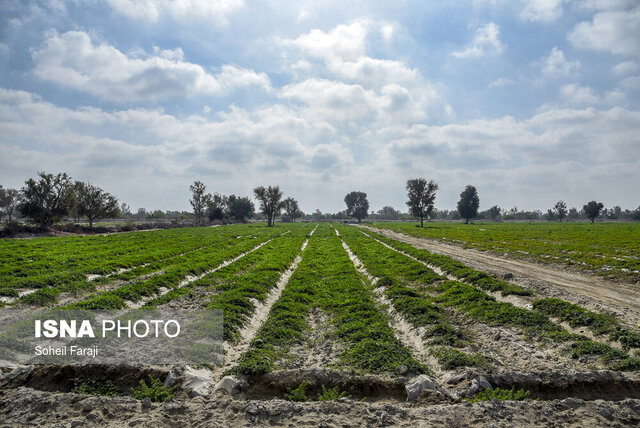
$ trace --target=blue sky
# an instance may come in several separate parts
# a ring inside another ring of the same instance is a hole
[[[405,183],[408,178],[425,177],[440,183],[435,207],[452,209],[466,184],[478,187],[482,210],[496,204],[504,208],[547,209],[560,199],[577,208],[592,199],[632,209],[640,204],[637,187],[640,182],[640,5],[635,0],[482,0],[451,2],[394,1],[388,2],[194,0],[24,1],[0,0],[0,185],[18,188],[38,171],[66,171],[75,179],[92,181],[136,208],[188,210],[188,185],[198,178],[213,192],[249,195],[254,186],[276,184],[299,201],[304,212],[342,210],[344,194],[354,189],[367,192],[373,210],[388,204],[405,211]]]

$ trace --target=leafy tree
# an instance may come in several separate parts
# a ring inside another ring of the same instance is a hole
[[[402,215],[402,213],[398,210],[397,210],[390,206],[384,206],[382,209],[378,210],[377,215],[382,218],[385,219],[395,220],[399,219]]]
[[[468,224],[470,219],[474,218],[477,214],[479,206],[479,197],[477,191],[475,187],[471,185],[467,185],[464,191],[460,195],[460,199],[457,205],[458,212],[459,212],[461,217],[465,219],[465,224]],[[517,211],[517,208],[513,208]]]
[[[146,209],[142,207],[143,208],[139,208],[137,212],[134,216],[135,217],[138,219],[145,219],[148,217],[148,213]]]
[[[266,188],[262,186],[255,188],[253,191],[260,204],[260,209],[267,218],[269,228],[273,225],[275,218],[279,214],[282,207],[281,199],[283,195],[278,186],[269,186]]]
[[[252,201],[247,197],[239,197],[232,194],[226,198],[227,215],[232,218],[239,221],[243,221],[250,218],[254,216],[255,212],[255,207]]]
[[[564,201],[560,200],[555,204],[554,208],[555,218],[556,216],[559,221],[561,221],[566,217],[568,213],[566,204]]]
[[[498,205],[494,205],[488,210],[488,214],[491,220],[496,220],[500,219],[501,215],[501,209]]]
[[[283,202],[283,206],[286,214],[294,223],[295,219],[301,217],[303,214],[299,207],[297,200],[291,197],[287,197]]]
[[[195,181],[193,185],[190,185],[189,189],[192,193],[192,197],[189,201],[193,209],[195,217],[195,225],[201,224],[202,219],[211,199],[211,195],[206,193],[206,187],[203,183],[199,181]]]
[[[567,216],[568,219],[572,219],[574,220],[579,218],[580,217],[580,213],[575,207],[571,207],[573,208],[569,209]]]
[[[12,222],[13,216],[19,204],[20,200],[20,194],[18,190],[9,188],[4,190],[0,184],[0,217],[6,215],[10,223]]]
[[[166,213],[161,210],[154,210],[153,212],[149,214],[148,218],[150,219],[157,220],[164,219],[167,217]]]
[[[24,187],[22,188],[23,200],[18,206],[18,210],[25,216],[37,223],[43,228],[49,227],[54,222],[65,216],[69,213],[73,197],[71,178],[65,173],[59,173],[56,175],[39,172],[39,180],[37,181],[32,178],[26,181]]]
[[[423,227],[423,221],[425,217],[429,218],[434,208],[434,202],[438,186],[432,179],[428,182],[425,178],[409,179],[406,185],[409,200],[406,203],[412,215],[420,218],[420,226]]]
[[[76,189],[77,207],[79,214],[87,217],[90,223],[91,228],[95,219],[100,218],[110,218],[119,216],[120,212],[117,199],[112,195],[106,192],[100,188],[88,182],[76,182],[75,189]]]
[[[591,221],[591,223],[594,223],[595,218],[597,217],[604,206],[603,204],[595,201],[591,201],[582,207],[586,215]]]
[[[355,217],[359,223],[363,219],[368,215],[369,203],[367,199],[367,194],[363,192],[357,191],[353,191],[345,196],[344,201],[347,206],[347,215],[351,217]]]
[[[214,193],[208,202],[207,214],[210,221],[217,220],[221,220],[224,218],[226,209],[226,198],[221,195],[217,193]]]

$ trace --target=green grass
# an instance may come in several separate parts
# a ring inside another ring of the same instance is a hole
[[[640,283],[640,223],[621,222],[599,223],[591,224],[584,222],[542,223],[506,222],[502,223],[482,222],[471,224],[433,222],[426,224],[424,228],[415,227],[415,223],[373,223],[375,227],[390,229],[412,236],[435,239],[469,248],[491,251],[500,254],[507,253],[513,257],[529,259],[544,263],[569,265],[581,269],[588,270],[606,278],[619,279]]]
[[[509,390],[506,390],[498,388],[492,389],[487,389],[483,391],[479,392],[467,401],[473,402],[498,400],[503,401],[521,401],[526,399],[530,397],[530,392],[521,389],[517,391],[514,387]]]
[[[142,400],[148,397],[153,402],[162,402],[172,400],[175,396],[175,392],[178,386],[172,387],[165,387],[160,379],[150,376],[147,383],[144,379],[140,380],[137,388],[133,392],[135,398],[141,400]]]
[[[111,396],[115,396],[122,395],[122,391],[117,386],[114,382],[105,378],[95,379],[80,378],[74,380],[74,386],[71,391],[71,393],[92,395]]]
[[[430,352],[437,359],[440,366],[445,370],[452,370],[461,367],[482,367],[487,368],[490,364],[484,356],[478,353],[472,354],[466,353],[456,349],[440,347],[438,348],[432,348]]]

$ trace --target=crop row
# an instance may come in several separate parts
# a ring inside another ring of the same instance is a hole
[[[58,285],[75,281],[86,281],[87,275],[94,274],[102,275],[116,272],[120,269],[129,269],[146,264],[157,262],[202,248],[214,243],[231,240],[237,236],[251,234],[255,227],[242,225],[232,227],[216,228],[195,228],[146,232],[136,232],[104,236],[52,238],[41,238],[30,240],[0,240],[0,257],[3,261],[0,270],[1,294],[15,295],[15,288],[38,288]]]
[[[294,273],[279,299],[273,306],[265,323],[261,326],[248,351],[244,354],[233,372],[254,375],[265,373],[278,368],[277,362],[287,353],[292,345],[302,343],[306,333],[310,328],[307,319],[313,306],[329,314],[332,329],[332,337],[346,345],[339,357],[346,364],[361,371],[373,373],[388,372],[398,373],[403,365],[409,372],[422,373],[427,368],[415,360],[408,349],[396,338],[387,318],[375,305],[370,289],[364,285],[361,276],[355,269],[329,225],[321,224],[309,242],[298,269]]]
[[[450,223],[431,223],[423,228],[418,228],[412,223],[376,223],[375,227],[389,229],[412,236],[436,239],[482,250],[487,250],[500,254],[507,252],[514,257],[534,260],[543,263],[559,263],[591,271],[604,277],[640,282],[640,223],[601,223],[597,224],[579,223],[478,223],[474,225],[466,225]]]
[[[384,288],[384,294],[393,305],[394,310],[400,313],[414,328],[423,331],[423,340],[426,344],[440,347],[429,349],[442,368],[446,370],[461,366],[487,366],[487,360],[479,354],[469,354],[458,349],[473,344],[473,339],[471,335],[452,322],[447,312],[421,291],[423,287],[432,287],[445,279],[427,267],[410,258],[389,249],[352,227],[344,226],[337,226],[343,239],[362,263],[370,274],[379,279],[374,286]]]
[[[560,299],[549,299],[545,298],[532,301],[535,309],[547,315],[568,322],[571,327],[587,327],[594,333],[598,335],[608,335],[611,340],[620,342],[624,348],[640,348],[640,333],[621,326],[613,315],[595,313],[579,306]],[[378,234],[367,232],[372,237],[417,259],[436,266],[455,277],[489,291],[502,290],[502,295],[512,294],[529,296],[534,294],[531,290],[525,289],[498,279],[486,273],[469,268],[460,262],[443,255],[434,254],[426,250],[416,248],[408,244],[394,240]]]
[[[597,355],[612,368],[622,370],[640,370],[640,360],[630,357],[624,352],[605,344],[593,341],[583,336],[569,333],[560,326],[549,319],[547,314],[539,311],[517,307],[509,303],[496,301],[494,297],[487,294],[476,286],[455,281],[444,280],[428,288],[413,287],[414,291],[423,290],[418,296],[439,306],[454,308],[458,313],[490,325],[498,325],[512,326],[533,337],[561,341],[569,343],[568,351],[575,357],[583,355]],[[373,246],[378,245],[379,260],[366,267],[374,271],[382,266],[397,266],[391,274],[410,281],[413,274],[419,267],[408,262],[402,264],[386,263],[385,260],[392,260],[394,251],[388,249],[371,239],[367,245]],[[394,241],[394,247],[410,251],[411,255],[419,259],[429,258],[426,250],[419,250]],[[422,285],[432,284],[431,274],[428,274]],[[345,232],[347,236],[357,241],[356,234]],[[407,273],[396,271],[403,266],[408,266]],[[363,243],[355,248],[366,248],[367,244]],[[407,314],[407,319],[411,320],[411,315]]]
[[[171,258],[171,264],[166,264],[163,270],[150,278],[140,277],[129,283],[124,284],[116,283],[116,289],[98,292],[83,301],[68,306],[76,308],[111,309],[125,307],[125,300],[137,301],[141,296],[149,296],[158,291],[160,287],[173,287],[188,275],[196,275],[210,269],[232,255],[241,253],[283,231],[262,228],[254,230],[254,234],[246,236],[242,239],[220,239],[184,256]],[[88,292],[95,289],[97,281],[82,280],[64,281],[55,285],[37,289],[35,293],[22,296],[16,303],[41,305],[54,305],[62,292],[71,295]],[[227,236],[229,231],[222,234]]]
[[[247,255],[241,259],[199,279],[179,288],[175,288],[163,295],[148,301],[145,306],[154,307],[165,305],[175,300],[183,298],[195,298],[197,306],[222,310],[224,314],[224,340],[232,343],[237,340],[239,331],[246,323],[255,309],[255,302],[264,302],[267,297],[285,271],[293,262],[300,251],[302,244],[313,227],[307,225],[293,229],[290,233],[274,239],[259,249]]]

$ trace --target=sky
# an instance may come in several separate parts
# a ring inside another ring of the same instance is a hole
[[[561,199],[579,208],[591,199],[633,210],[640,204],[640,5],[637,0],[546,0],[392,1],[104,0],[46,1],[0,0],[0,185],[19,188],[39,171],[66,172],[76,180],[91,181],[130,205],[132,209],[190,210],[188,185],[200,179],[210,192],[250,196],[255,186],[279,185],[285,195],[296,198],[304,212],[343,210],[345,193],[355,190],[367,192],[372,211],[389,205],[406,212],[406,180],[422,176],[439,184],[435,207],[452,210],[466,184],[478,188],[481,211],[497,204],[503,208],[548,209]]]

